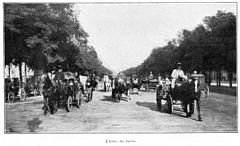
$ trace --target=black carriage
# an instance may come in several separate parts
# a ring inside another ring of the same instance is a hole
[[[45,116],[48,110],[52,114],[54,114],[57,110],[59,108],[65,108],[67,112],[70,112],[71,111],[73,106],[75,105],[78,109],[81,105],[82,93],[80,83],[79,81],[75,79],[75,75],[73,73],[69,72],[64,72],[63,75],[64,79],[62,80],[58,80],[53,83],[51,81],[48,75],[47,74],[44,80],[43,92],[44,100],[44,106],[43,108]]]
[[[32,77],[28,79],[27,80],[25,84],[24,83],[24,88],[26,92],[27,95],[30,96],[36,96],[41,94],[40,88],[41,84],[40,86],[41,82],[40,77],[34,78],[36,77]]]
[[[194,106],[195,106],[194,102],[196,99],[198,114],[199,121],[201,121],[200,108],[200,98],[203,93],[209,92],[209,88],[205,82],[204,76],[200,74],[193,74],[188,81],[180,81],[176,80],[176,83],[174,88],[173,89],[171,84],[167,84],[163,81],[162,85],[158,87],[156,94],[157,106],[158,110],[161,110],[162,106],[162,100],[165,100],[168,108],[169,113],[172,114],[173,112],[173,105],[178,103],[179,101],[183,110],[186,114],[186,117],[191,117],[191,116],[194,112]],[[204,94],[205,97],[208,94]]]
[[[148,88],[147,91],[149,91],[151,89],[155,91],[157,87],[158,83],[158,80],[156,79],[151,79],[153,80],[149,80],[148,84]]]
[[[114,83],[114,88],[112,90],[112,98],[113,102],[120,102],[121,98],[122,100],[122,96],[124,93],[127,97],[126,99],[127,101],[130,100],[129,94],[130,90],[129,91],[130,87],[131,86],[129,86],[124,82],[119,82],[117,78],[115,80],[114,78],[113,85]]]
[[[141,81],[141,83],[143,87],[143,89],[144,87],[146,91],[149,91],[150,89],[155,91],[157,89],[158,81],[157,79],[150,79],[152,80],[148,79],[145,79]]]
[[[8,102],[13,102],[17,100],[17,99],[21,99],[19,100],[23,101],[27,98],[27,94],[26,94],[25,90],[20,84],[19,78],[14,78],[10,79],[9,78],[5,79],[5,101]]]
[[[73,73],[69,72],[64,72],[64,80],[62,84],[62,89],[60,89],[62,93],[60,96],[60,104],[65,105],[67,112],[70,112],[72,110],[72,106],[74,106],[74,105],[78,108],[80,108],[81,104],[81,100],[83,95],[81,88],[84,88],[81,85],[79,80],[75,78],[75,75]]]
[[[141,87],[141,83],[139,79],[137,78],[133,78],[130,80],[130,84],[129,85],[127,81],[127,85],[129,89],[131,94],[135,94],[133,93],[139,94],[140,89]]]

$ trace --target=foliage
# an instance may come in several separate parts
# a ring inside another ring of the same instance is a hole
[[[87,41],[88,34],[84,31],[72,9],[73,5],[68,3],[58,4],[51,3],[23,4],[6,3],[4,6],[4,22],[5,44],[5,64],[7,65],[11,63],[16,64],[24,62],[32,69],[41,69],[47,71],[52,70],[54,66],[61,64],[64,69],[72,71],[87,70],[96,72],[100,72],[97,68],[103,67],[101,62],[99,60],[96,52],[94,48],[88,46]],[[103,71],[107,70],[100,70]]]
[[[151,70],[155,76],[159,74],[164,75],[168,74],[169,75],[177,63],[178,62],[182,62],[183,66],[183,71],[191,73],[195,70],[202,73],[213,71],[219,71],[223,68],[229,72],[236,72],[236,16],[232,13],[227,13],[219,10],[215,16],[208,16],[203,19],[204,24],[199,25],[194,29],[192,31],[188,30],[183,30],[179,33],[178,38],[171,41],[165,46],[153,49],[149,57],[140,65],[136,67],[125,70],[124,73],[128,75],[137,74],[141,76],[145,76],[149,74]]]

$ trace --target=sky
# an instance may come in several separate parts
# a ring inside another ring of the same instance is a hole
[[[198,24],[203,24],[203,18],[206,16],[215,16],[218,10],[236,13],[236,3],[139,3],[103,4],[89,3],[87,4],[75,4],[74,9],[84,30],[89,34],[89,45],[93,46],[96,50],[100,59],[104,63],[102,64],[115,72],[118,72],[141,64],[150,54],[153,48],[165,46],[167,42],[177,37],[177,36],[181,31],[183,29],[193,30]]]

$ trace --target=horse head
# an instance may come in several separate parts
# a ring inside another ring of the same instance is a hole
[[[49,74],[43,74],[42,77],[43,88],[47,89],[51,87],[52,85],[53,87],[53,83],[51,81],[49,76],[47,75]]]
[[[188,80],[188,82],[193,84],[194,88],[194,91],[197,92],[198,92],[200,83],[200,80],[197,78],[192,78]]]

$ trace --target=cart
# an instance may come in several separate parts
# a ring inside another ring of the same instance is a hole
[[[158,110],[161,110],[162,106],[162,100],[165,100],[168,108],[169,113],[172,114],[174,109],[173,106],[175,104],[179,101],[183,110],[186,114],[186,117],[191,117],[191,116],[194,112],[194,102],[196,99],[197,105],[198,115],[199,121],[201,121],[200,108],[200,98],[202,94],[202,92],[209,92],[209,91],[205,83],[205,80],[204,75],[198,74],[193,74],[195,75],[191,75],[190,80],[188,80],[184,82],[176,82],[175,86],[176,87],[172,88],[171,84],[166,84],[166,82],[165,82],[160,86],[158,88],[156,92],[156,96],[157,106]]]
[[[20,99],[20,101],[24,101],[27,97],[27,95],[23,87],[20,86],[20,83],[18,78],[14,78],[10,79],[9,78],[5,79],[5,97],[6,95],[5,101],[8,102],[13,102],[17,100],[18,99]]]

